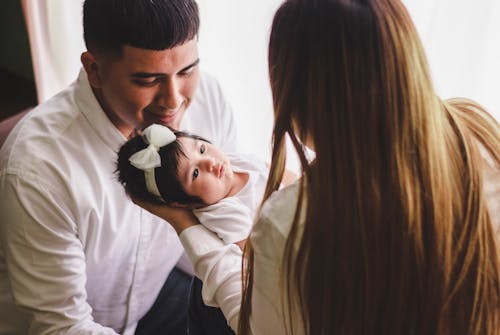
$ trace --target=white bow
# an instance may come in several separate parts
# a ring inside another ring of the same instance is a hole
[[[144,171],[152,169],[161,166],[161,158],[158,152],[160,148],[173,142],[176,140],[175,134],[167,127],[157,124],[153,124],[144,129],[142,135],[148,144],[148,147],[133,154],[129,159],[130,163],[135,167]]]

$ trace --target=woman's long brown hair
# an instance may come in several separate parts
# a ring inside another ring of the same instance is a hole
[[[483,189],[483,161],[477,147],[483,147],[500,168],[500,130],[498,124],[476,103],[466,100],[440,100],[433,88],[424,52],[413,24],[404,6],[397,0],[289,0],[284,3],[275,15],[269,46],[269,67],[275,114],[271,171],[264,199],[279,187],[286,158],[284,142],[288,133],[302,162],[303,177],[301,181],[297,211],[285,248],[282,268],[283,318],[289,334],[500,334],[500,274],[499,249]],[[253,251],[250,242],[245,252],[243,293],[239,334],[249,334],[253,275]],[[299,137],[314,145],[317,159],[311,164],[307,163]],[[293,328],[298,317],[304,329]],[[306,220],[299,220],[302,210]]]

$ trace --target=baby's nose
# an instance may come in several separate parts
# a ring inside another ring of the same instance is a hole
[[[207,171],[213,172],[215,164],[215,160],[211,157],[205,157],[203,161],[203,165]]]

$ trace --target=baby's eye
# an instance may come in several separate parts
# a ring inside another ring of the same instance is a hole
[[[192,179],[194,180],[198,177],[199,173],[199,172],[198,168],[195,168],[192,175]]]
[[[200,154],[203,154],[206,150],[206,148],[204,144],[203,143],[200,147]]]

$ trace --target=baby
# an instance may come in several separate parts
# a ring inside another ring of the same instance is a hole
[[[144,129],[143,133],[127,141],[119,150],[117,168],[118,177],[128,193],[143,200],[164,203],[168,205],[188,208],[192,210],[202,224],[215,233],[227,244],[241,242],[246,239],[251,229],[255,213],[262,199],[268,174],[268,169],[265,164],[257,159],[239,154],[225,154],[204,138],[181,131],[173,131],[165,126],[154,124]]]

